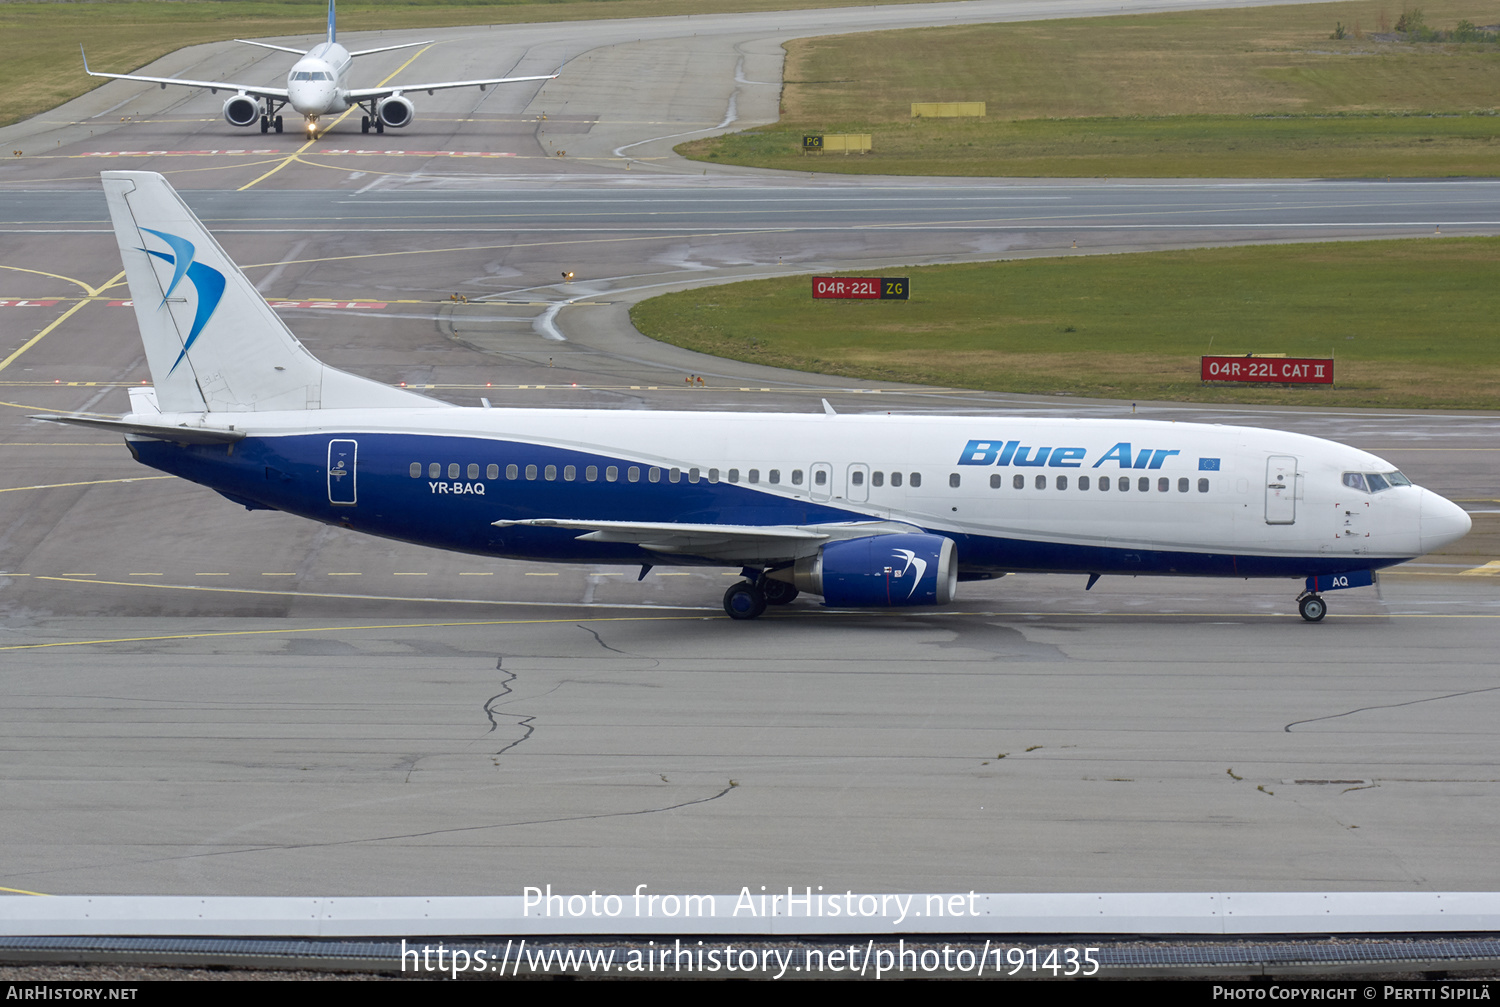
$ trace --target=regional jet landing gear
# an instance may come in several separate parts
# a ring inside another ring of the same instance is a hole
[[[730,586],[724,596],[724,609],[732,619],[741,620],[755,619],[763,613],[768,605],[787,605],[799,595],[798,589],[792,584],[782,581],[769,579],[763,571],[746,568],[741,572],[747,579]]]
[[[384,134],[385,124],[380,120],[378,116],[365,115],[361,117],[361,125],[362,133],[369,133],[372,126],[372,124],[378,134]]]
[[[263,114],[260,118],[260,130],[263,134],[267,133],[272,129],[279,134],[283,132],[283,117],[279,115],[272,116]]]
[[[1327,604],[1320,595],[1305,591],[1298,597],[1299,611],[1303,619],[1312,623],[1320,622],[1327,613]]]

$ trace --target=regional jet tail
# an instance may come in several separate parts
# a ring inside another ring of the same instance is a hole
[[[221,89],[236,92],[224,103],[223,116],[230,125],[249,128],[258,122],[262,133],[283,131],[282,108],[289,104],[305,118],[307,135],[315,135],[320,117],[362,108],[362,131],[383,133],[386,127],[401,128],[410,125],[416,114],[413,103],[404,93],[474,87],[484,90],[493,85],[553,79],[557,74],[399,85],[360,89],[349,89],[347,77],[354,57],[432,44],[424,41],[349,52],[336,41],[335,2],[329,0],[327,40],[307,51],[255,41],[235,40],[250,45],[292,53],[301,57],[289,72],[285,89],[235,83],[95,72],[90,69],[84,54],[85,72],[92,76],[159,84],[163,88],[174,85],[206,89],[215,94]]]
[[[953,601],[961,583],[1028,571],[1073,574],[1087,590],[1103,575],[1300,578],[1299,611],[1311,623],[1323,619],[1328,591],[1371,586],[1377,571],[1459,539],[1471,528],[1468,514],[1369,453],[1315,437],[1262,429],[1131,420],[866,415],[669,412],[622,410],[461,408],[334,369],[316,360],[294,337],[159,174],[106,171],[104,186],[155,388],[133,388],[127,416],[40,417],[118,431],[139,462],[212,488],[249,509],[273,509],[375,535],[473,554],[535,561],[622,565],[738,568],[743,578],[725,591],[723,609],[734,619],[751,619],[806,592],[837,608],[932,606]]]

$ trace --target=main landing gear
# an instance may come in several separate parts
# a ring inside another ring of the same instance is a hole
[[[1298,599],[1299,611],[1303,619],[1311,623],[1316,623],[1321,621],[1327,613],[1327,603],[1320,595],[1305,591]]]
[[[279,134],[283,132],[283,118],[280,114],[273,117],[268,115],[262,115],[260,118],[260,130],[263,134],[267,133],[272,129]]]
[[[763,613],[768,605],[787,605],[799,595],[798,589],[790,583],[767,578],[762,571],[747,569],[741,572],[747,579],[730,586],[724,594],[724,610],[732,619],[741,620],[755,619]]]
[[[361,125],[362,133],[369,133],[372,126],[372,124],[378,134],[384,134],[384,122],[380,120],[378,116],[373,117],[369,115],[365,115],[361,117]]]

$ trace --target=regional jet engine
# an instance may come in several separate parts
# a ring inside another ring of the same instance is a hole
[[[264,103],[259,99],[242,93],[229,98],[223,106],[223,117],[231,126],[246,127],[254,124],[265,112]]]
[[[410,124],[414,117],[414,107],[411,101],[398,94],[383,99],[377,106],[377,118],[387,126],[394,128],[402,128]]]

